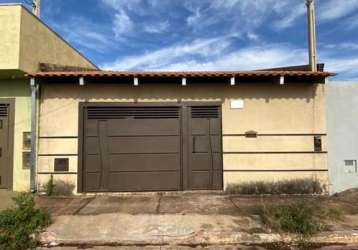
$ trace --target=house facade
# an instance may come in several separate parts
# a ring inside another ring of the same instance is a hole
[[[19,191],[29,190],[30,175],[29,166],[29,161],[31,153],[31,112],[32,108],[30,80],[25,74],[40,71],[40,64],[62,65],[92,69],[98,68],[66,42],[45,24],[20,4],[0,4],[0,10],[0,108],[0,189],[7,189]]]
[[[53,176],[54,180],[61,180],[75,185],[75,192],[166,191],[183,190],[221,190],[233,185],[257,181],[274,181],[312,178],[319,181],[328,188],[327,139],[325,108],[325,80],[330,74],[322,71],[316,72],[301,70],[269,70],[265,71],[231,72],[110,72],[106,71],[42,72],[32,75],[40,89],[39,99],[37,185],[41,187]]]

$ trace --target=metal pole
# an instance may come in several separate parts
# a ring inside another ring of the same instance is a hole
[[[30,191],[32,192],[36,192],[36,150],[37,140],[36,142],[37,134],[37,98],[38,86],[36,83],[35,78],[31,78],[30,80],[31,94],[31,147],[30,168]]]
[[[316,30],[315,15],[315,11],[314,0],[306,0],[307,10],[308,30],[308,37],[309,57],[309,61],[310,69],[315,72],[317,71],[317,59],[316,38]]]
[[[32,3],[32,10],[33,14],[40,18],[40,4],[41,0],[33,0]]]

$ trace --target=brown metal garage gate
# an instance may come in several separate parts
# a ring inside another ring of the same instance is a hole
[[[150,191],[201,190],[222,189],[222,153],[221,120],[221,106],[213,104],[200,105],[180,104],[135,104],[81,103],[80,134],[79,191],[88,192]]]

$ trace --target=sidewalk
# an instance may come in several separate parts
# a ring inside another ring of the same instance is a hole
[[[49,209],[54,216],[54,222],[40,237],[42,244],[52,246],[60,245],[71,246],[171,246],[185,246],[190,247],[230,245],[228,246],[245,245],[258,246],[275,244],[283,242],[289,243],[296,240],[292,237],[272,233],[264,227],[256,216],[246,214],[245,210],[250,202],[255,202],[254,198],[246,198],[212,194],[195,194],[163,195],[104,196],[90,196],[71,198],[41,198],[38,202]],[[353,244],[358,244],[358,234],[356,222],[358,217],[353,215],[348,218],[351,223],[348,227],[336,226],[334,231],[322,233],[311,239],[318,245]]]

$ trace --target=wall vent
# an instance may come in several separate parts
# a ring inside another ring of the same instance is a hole
[[[191,108],[191,117],[194,118],[219,118],[219,107],[217,106],[194,106],[192,107]]]
[[[130,107],[110,106],[102,107],[99,106],[95,107],[87,107],[87,118],[90,119],[162,119],[179,118],[180,107],[169,107],[171,106],[165,107],[166,106],[160,107]]]

